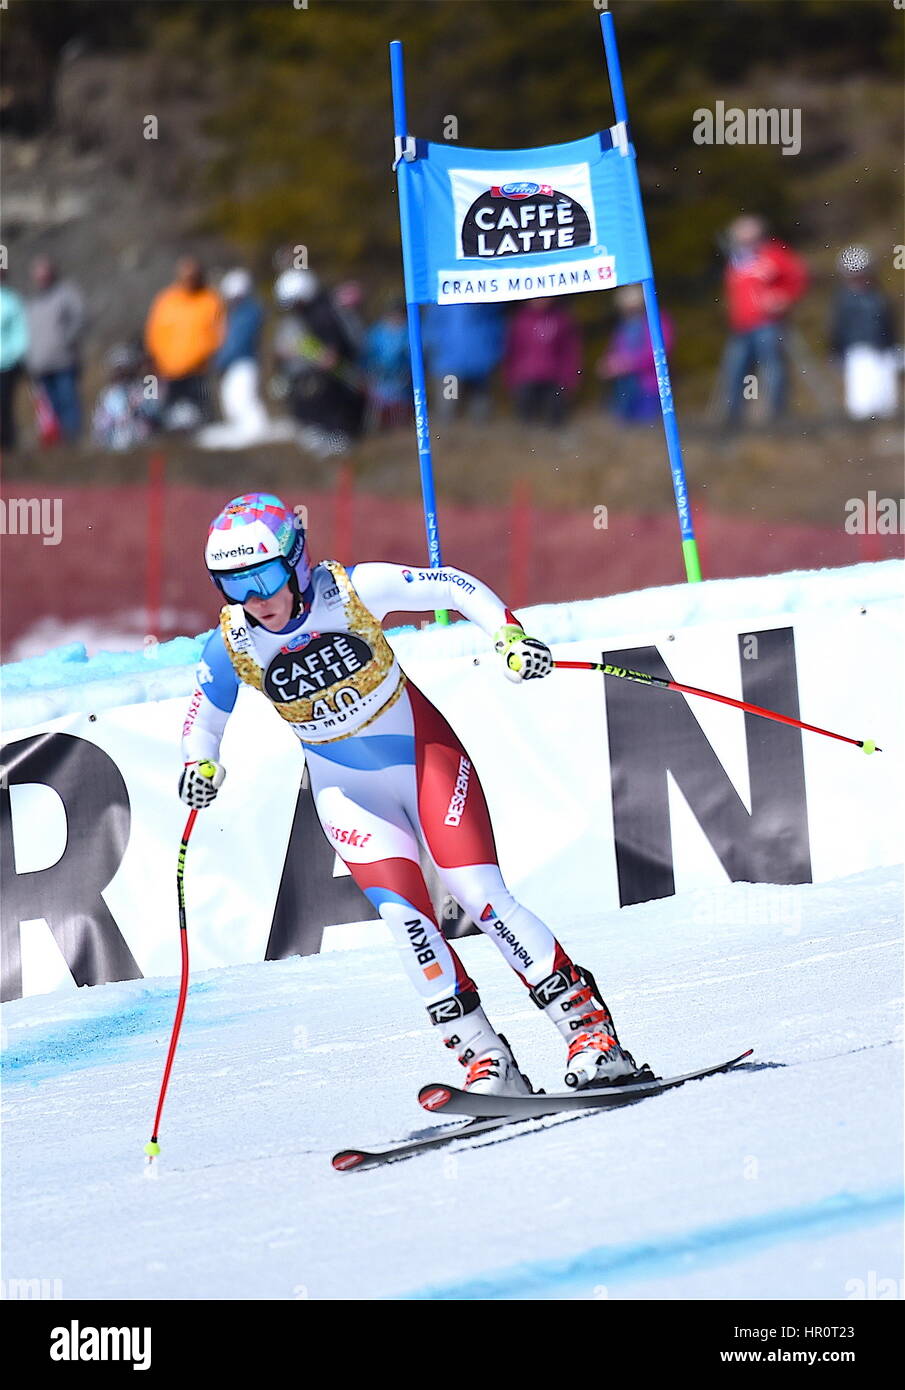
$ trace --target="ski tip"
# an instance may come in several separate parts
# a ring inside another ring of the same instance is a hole
[[[365,1159],[365,1155],[359,1151],[346,1150],[339,1152],[333,1156],[331,1162],[334,1169],[338,1171],[347,1171],[359,1166]]]
[[[418,1095],[418,1099],[423,1108],[431,1112],[443,1109],[453,1097],[450,1088],[440,1085],[433,1084],[422,1087]]]

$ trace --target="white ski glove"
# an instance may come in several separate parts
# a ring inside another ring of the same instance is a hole
[[[179,787],[179,796],[191,809],[203,809],[213,801],[225,777],[225,768],[220,764],[211,760],[186,762],[180,778]]]
[[[495,649],[504,659],[506,677],[514,681],[528,680],[547,676],[553,669],[553,657],[547,646],[539,640],[527,637],[522,628],[514,624],[506,624],[494,635]]]

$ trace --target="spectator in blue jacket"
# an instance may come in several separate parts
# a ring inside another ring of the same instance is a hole
[[[262,305],[255,296],[252,278],[246,269],[237,267],[224,274],[219,289],[226,308],[226,327],[223,341],[213,357],[213,365],[218,374],[222,424],[209,426],[200,432],[198,442],[207,447],[240,447],[268,438],[270,425],[259,387],[259,354],[264,315]]]
[[[410,417],[412,410],[412,388],[408,334],[404,301],[399,300],[391,303],[382,317],[372,326],[366,337],[364,359],[371,421],[378,429],[401,424]]]
[[[244,361],[258,362],[264,314],[261,304],[254,296],[252,279],[248,271],[242,268],[236,268],[224,274],[219,290],[227,308],[227,325],[223,341],[213,360],[215,368],[222,374],[237,362]]]
[[[255,296],[251,275],[243,268],[234,268],[223,276],[219,289],[226,311],[226,326],[223,341],[211,360],[220,377],[219,388],[222,421],[204,425],[194,437],[195,444],[207,449],[235,449],[293,438],[291,422],[270,419],[259,391],[260,370],[259,365],[260,343],[264,317],[263,307]]]
[[[443,421],[454,419],[463,403],[471,419],[487,420],[491,407],[491,378],[502,357],[505,340],[503,315],[499,305],[492,304],[427,305],[424,317],[423,338],[429,373],[434,382],[435,396],[432,406],[436,419]]]
[[[27,317],[24,302],[18,294],[5,284],[6,270],[0,268],[0,448],[13,450],[16,445],[16,433],[14,413],[14,399],[17,383],[23,372],[23,365],[29,342]]]

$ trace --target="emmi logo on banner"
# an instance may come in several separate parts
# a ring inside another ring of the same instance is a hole
[[[121,1328],[80,1326],[78,1320],[72,1320],[68,1326],[58,1326],[52,1329],[50,1336],[50,1359],[56,1361],[131,1361],[133,1370],[149,1370],[151,1363],[151,1328]]]

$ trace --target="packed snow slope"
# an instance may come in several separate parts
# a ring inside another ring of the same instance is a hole
[[[149,1168],[144,1159],[176,1000],[177,980],[151,979],[18,1000],[5,1008],[4,1277],[59,1279],[63,1298],[242,1299],[851,1299],[902,1286],[901,873],[886,868],[815,886],[730,885],[607,913],[593,912],[594,873],[583,881],[563,886],[564,939],[601,983],[625,1045],[664,1074],[680,1072],[755,1048],[750,1065],[618,1111],[521,1124],[502,1141],[471,1141],[372,1171],[335,1173],[329,1156],[341,1147],[379,1145],[435,1123],[415,1102],[420,1084],[461,1075],[432,1034],[391,945],[210,971],[194,979],[161,1132],[162,1156]],[[460,947],[489,1010],[537,1087],[559,1088],[563,1046],[485,938],[468,938]]]

